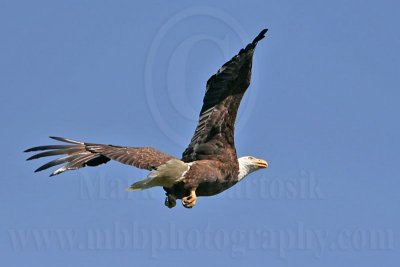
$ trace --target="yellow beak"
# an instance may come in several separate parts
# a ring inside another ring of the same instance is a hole
[[[263,168],[268,168],[268,162],[264,160],[260,159],[257,159],[256,162],[255,162],[258,167]]]

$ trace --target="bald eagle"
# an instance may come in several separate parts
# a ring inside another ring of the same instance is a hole
[[[113,160],[139,168],[151,171],[146,178],[131,185],[127,190],[131,191],[142,190],[158,186],[163,187],[166,193],[165,205],[170,208],[175,207],[177,199],[181,199],[184,207],[191,208],[195,206],[198,196],[210,196],[215,195],[229,188],[254,171],[268,167],[267,161],[250,156],[237,158],[234,142],[234,127],[237,113],[241,100],[249,85],[251,79],[252,59],[257,43],[266,36],[267,29],[263,29],[257,37],[230,60],[223,65],[207,82],[205,95],[198,124],[190,143],[179,159],[151,147],[130,147],[82,142],[60,137],[49,137],[55,140],[67,143],[62,145],[53,145],[39,146],[28,149],[24,152],[45,151],[34,155],[26,160],[31,160],[49,156],[64,155],[39,167],[35,172],[41,171],[60,164],[65,164],[50,174],[51,177],[69,170],[74,170],[88,166],[96,166]]]

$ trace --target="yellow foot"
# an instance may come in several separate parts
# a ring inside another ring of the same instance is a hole
[[[195,205],[197,200],[197,196],[196,195],[195,190],[193,190],[191,191],[189,196],[185,197],[182,198],[182,203],[185,208],[193,208]]]
[[[176,200],[175,196],[174,196],[170,194],[168,195],[167,196],[164,203],[168,208],[172,208],[176,206]]]

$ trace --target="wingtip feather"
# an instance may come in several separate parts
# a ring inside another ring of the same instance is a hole
[[[269,29],[263,29],[253,41],[252,43],[255,45],[255,43],[256,45],[258,41],[262,40],[265,36],[265,35],[268,30]]]
[[[26,161],[32,160],[36,158],[36,155],[35,155],[33,156],[32,156],[26,159]]]
[[[35,148],[37,147],[33,147],[28,149],[27,149],[23,151],[24,153],[36,151]]]
[[[60,174],[68,170],[67,166],[63,166],[59,168],[58,169],[51,173],[50,177],[53,176]]]
[[[53,136],[49,136],[49,138],[62,142],[65,142],[75,144],[83,144],[82,142],[76,141],[71,139],[60,137]]]

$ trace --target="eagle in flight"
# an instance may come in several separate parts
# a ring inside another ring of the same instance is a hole
[[[127,190],[131,191],[142,190],[158,186],[162,186],[166,192],[165,205],[170,208],[175,207],[177,199],[181,199],[184,207],[191,208],[195,206],[198,196],[210,196],[215,195],[229,188],[254,171],[268,167],[268,163],[264,160],[249,156],[237,158],[234,142],[234,127],[238,109],[243,96],[248,88],[251,79],[252,59],[257,43],[266,36],[267,29],[263,29],[257,37],[230,60],[223,65],[207,82],[203,104],[199,117],[199,121],[190,143],[184,152],[181,159],[177,158],[151,147],[130,147],[81,142],[56,136],[51,138],[67,144],[39,146],[28,149],[24,152],[30,152],[45,151],[34,155],[26,160],[31,160],[49,156],[64,155],[41,166],[35,172],[41,171],[57,165],[65,164],[50,174],[51,177],[69,170],[74,170],[88,166],[96,166],[113,160],[139,168],[151,171],[146,178],[131,185]]]

